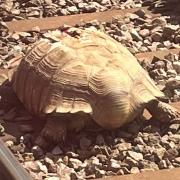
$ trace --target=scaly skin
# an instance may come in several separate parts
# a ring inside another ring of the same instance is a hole
[[[147,108],[149,112],[150,112],[153,117],[160,121],[165,123],[170,122],[170,123],[176,120],[179,120],[180,118],[180,112],[176,109],[170,105],[166,103],[156,100],[153,101],[149,103]]]
[[[53,144],[58,144],[60,142],[64,142],[65,138],[66,138],[67,128],[67,122],[64,121],[59,119],[58,117],[48,117],[46,123],[44,127],[40,133],[40,134],[37,138],[35,142],[35,144],[39,146],[44,149],[46,149],[52,145]]]

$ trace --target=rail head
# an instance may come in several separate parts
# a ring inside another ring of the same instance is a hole
[[[28,173],[17,160],[11,152],[4,144],[1,139],[0,141],[0,179],[3,178],[5,180],[33,180],[29,174]]]

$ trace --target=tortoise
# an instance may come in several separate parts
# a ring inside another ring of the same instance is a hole
[[[142,68],[135,57],[121,44],[103,32],[86,29],[85,30],[77,29],[78,36],[73,37],[64,32],[57,42],[53,42],[42,40],[35,44],[21,62],[18,67],[12,78],[12,86],[17,96],[27,110],[33,114],[42,117],[48,117],[46,124],[40,135],[36,141],[42,147],[45,140],[50,139],[54,142],[59,142],[65,139],[67,131],[72,129],[78,130],[87,125],[89,121],[93,121],[105,129],[113,129],[118,128],[130,122],[140,115],[145,108],[158,120],[162,122],[167,122],[180,117],[180,113],[174,108],[162,101],[164,95],[157,87],[146,71]],[[73,119],[63,118],[67,114],[73,115],[80,113],[91,115],[92,119],[85,120],[85,118]]]

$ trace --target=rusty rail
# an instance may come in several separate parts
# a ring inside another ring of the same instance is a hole
[[[56,29],[65,24],[73,26],[77,24],[81,21],[87,22],[95,19],[101,22],[107,22],[111,20],[112,20],[112,18],[117,16],[120,18],[121,18],[125,17],[128,13],[132,13],[135,12],[141,8],[131,8],[133,9],[115,10],[111,10],[103,12],[89,13],[80,14],[74,15],[64,16],[50,17],[37,19],[27,20],[23,20],[7,22],[7,25],[9,29],[11,32],[16,31],[31,31],[36,27],[37,27],[41,30],[39,31],[44,31]],[[159,14],[153,14],[146,8],[148,7],[143,7],[140,9],[142,9],[148,14],[154,17],[159,16]]]
[[[176,168],[174,169],[162,170],[156,171],[152,171],[146,172],[135,174],[121,176],[117,176],[111,177],[103,178],[100,180],[104,179],[109,180],[180,180],[180,168]]]
[[[20,164],[16,159],[12,153],[10,151],[4,144],[0,139],[0,179],[5,180],[32,180],[32,179],[28,173]]]
[[[152,52],[138,53],[135,55],[137,59],[141,61],[145,59],[146,60],[150,62],[153,58],[153,57],[157,57],[161,59],[162,59],[167,55],[170,53],[175,54],[179,54],[180,52],[180,45],[179,48],[174,49],[162,50],[154,51]]]

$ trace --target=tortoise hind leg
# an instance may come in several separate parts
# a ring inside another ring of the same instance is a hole
[[[51,145],[58,144],[59,142],[63,142],[65,140],[66,134],[67,129],[66,122],[62,120],[57,117],[49,117],[48,116],[47,121],[39,136],[37,138],[35,142],[35,144],[39,146],[44,149],[51,147]]]
[[[151,102],[150,102],[147,107],[148,111],[150,112],[152,116],[156,118],[158,120],[162,122],[170,122],[175,120],[179,120],[180,118],[180,112],[176,109],[170,105],[166,103],[156,100],[155,100]]]

